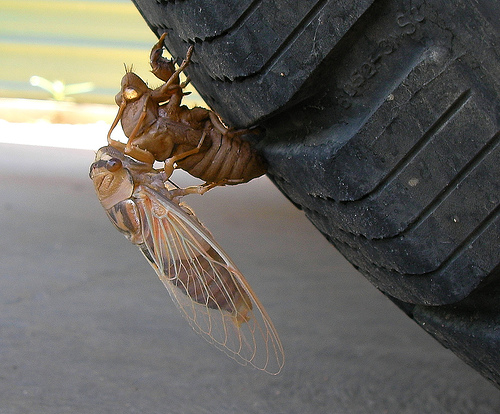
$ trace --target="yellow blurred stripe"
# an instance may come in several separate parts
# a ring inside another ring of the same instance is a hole
[[[103,48],[92,47],[76,45],[57,45],[19,43],[0,43],[0,52],[4,57],[6,54],[19,55],[28,57],[37,56],[50,56],[54,58],[64,57],[66,59],[81,59],[84,57],[88,59],[116,60],[119,61],[124,59],[138,62],[146,60],[148,64],[149,50],[143,50],[116,48],[111,48],[107,47]]]
[[[127,14],[131,15],[137,13],[137,11],[131,2],[121,2],[77,1],[51,0],[46,1],[40,0],[2,0],[0,3],[1,9],[11,9],[24,10],[28,12],[38,13],[41,12],[55,12],[59,14],[64,14],[68,12],[76,11],[80,12],[83,11],[104,14]]]
[[[150,43],[155,37],[131,2],[123,2],[59,1],[32,1],[28,0],[12,1],[0,0],[0,36],[9,35],[19,37],[26,37],[35,35],[50,36],[54,39],[68,37],[83,37],[87,39],[115,40],[128,41],[136,43]]]

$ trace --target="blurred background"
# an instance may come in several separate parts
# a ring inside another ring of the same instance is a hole
[[[2,0],[0,3],[2,10],[0,17],[0,53],[2,57],[2,64],[0,68],[0,95],[5,98],[54,99],[48,91],[29,83],[33,76],[41,77],[51,82],[61,82],[69,90],[67,96],[58,97],[62,100],[67,97],[76,102],[91,103],[114,104],[113,98],[116,93],[117,81],[124,74],[124,64],[133,65],[137,71],[146,75],[148,71],[148,56],[144,54],[154,43],[156,39],[131,2],[126,0],[102,0],[98,1],[66,0],[62,1]],[[83,93],[73,93],[69,85],[82,84],[87,87]]]
[[[162,82],[150,73],[149,52],[156,39],[130,0],[0,0],[0,121],[0,142],[57,146],[76,148],[94,149],[104,144],[103,137],[107,131],[104,123],[111,124],[118,110],[113,98],[120,88],[120,80],[125,72],[125,66],[130,67],[152,87],[159,86]],[[188,105],[203,105],[202,98],[191,88],[192,94],[184,99]],[[47,130],[47,124],[86,124],[84,128],[77,129],[59,126]],[[31,133],[33,123],[37,123],[35,133]],[[73,137],[68,139],[69,129]]]

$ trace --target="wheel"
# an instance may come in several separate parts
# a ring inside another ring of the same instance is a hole
[[[192,63],[187,72],[205,101],[230,125],[241,128],[259,124],[267,133],[256,145],[269,163],[269,177],[357,269],[422,327],[495,384],[500,386],[500,222],[499,217],[500,177],[500,3],[488,0],[447,2],[408,0],[294,1],[277,0],[272,2],[198,0],[180,1],[133,0],[146,21],[158,36],[167,31],[166,45],[173,56],[183,57],[190,43],[196,44]]]

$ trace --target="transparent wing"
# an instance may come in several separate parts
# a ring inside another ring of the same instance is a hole
[[[152,189],[141,186],[136,194],[144,241],[142,251],[155,269],[174,301],[197,333],[243,365],[249,363],[257,368],[273,374],[279,373],[284,363],[284,355],[282,346],[272,322],[258,299],[241,273],[195,216]]]

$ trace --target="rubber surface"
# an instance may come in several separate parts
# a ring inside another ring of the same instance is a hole
[[[457,1],[452,8],[446,1],[259,1],[245,2],[189,1],[158,2],[135,0],[136,5],[156,35],[168,30],[167,46],[174,55],[182,57],[189,43],[195,43],[194,64],[187,70],[199,92],[229,125],[243,127],[258,123],[266,129],[266,136],[258,144],[270,166],[269,177],[358,270],[434,336],[495,383],[500,383],[500,363],[498,353],[500,315],[498,281],[500,265],[499,203],[500,199],[500,99],[500,3],[485,0],[476,2]]]

